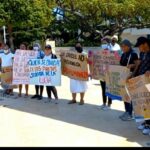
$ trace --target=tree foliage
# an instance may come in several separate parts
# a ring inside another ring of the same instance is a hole
[[[50,1],[46,0],[0,0],[0,26],[6,25],[5,26],[7,27],[10,39],[9,37],[9,39],[11,46],[14,38],[16,42],[19,38],[19,36],[20,36],[26,40],[26,38],[33,38],[34,36],[34,39],[42,38],[42,37],[47,35],[45,35],[45,31],[44,29],[49,25],[52,18],[51,11],[50,6],[51,8]]]
[[[141,3],[141,0],[83,0],[85,1],[79,0],[56,0],[57,5],[62,8],[65,12],[65,17],[64,22],[61,23],[62,28],[68,30],[73,33],[79,29],[81,29],[81,33],[80,35],[84,40],[88,40],[88,42],[94,39],[94,41],[98,40],[102,37],[106,35],[120,34],[122,33],[124,29],[132,27],[142,28],[145,27],[150,27],[150,1],[148,0],[143,0]]]
[[[73,42],[73,44],[75,40],[82,39],[87,43],[91,45],[92,44],[99,43],[100,39],[106,35],[121,34],[124,29],[132,27],[142,28],[145,27],[150,27],[150,0],[95,0],[0,0],[0,26],[6,25],[9,36],[9,41],[12,46],[14,41],[17,46],[19,42],[24,40],[29,41],[33,41],[37,39],[44,39],[48,37],[55,39],[60,38],[64,40],[65,44]],[[56,7],[61,8],[64,12],[64,20],[56,20],[55,17],[56,14],[53,14],[52,11]]]

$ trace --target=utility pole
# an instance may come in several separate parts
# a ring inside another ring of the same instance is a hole
[[[6,28],[7,27],[3,26],[3,32],[4,42],[6,45],[7,40],[6,42]]]

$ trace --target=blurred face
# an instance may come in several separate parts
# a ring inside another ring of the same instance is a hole
[[[26,46],[23,44],[20,45],[20,50],[26,50]]]
[[[51,54],[52,54],[52,49],[48,48],[45,48],[45,55],[48,56]]]
[[[149,51],[149,47],[147,43],[143,43],[145,44],[142,44],[138,47],[140,51],[141,52],[145,52]]]
[[[4,46],[4,52],[5,54],[9,53],[9,48],[6,44],[6,46]]]
[[[112,43],[116,43],[117,41],[116,37],[115,39],[114,37],[112,40]]]
[[[121,48],[123,52],[124,53],[130,52],[129,51],[130,49],[127,45],[123,44],[122,43]]]

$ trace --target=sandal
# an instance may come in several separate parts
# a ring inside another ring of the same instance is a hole
[[[68,104],[75,104],[76,102],[76,100],[71,100],[73,101],[68,102]]]

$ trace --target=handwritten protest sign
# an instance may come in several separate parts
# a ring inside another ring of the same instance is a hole
[[[33,58],[37,58],[37,53],[39,52],[27,50],[17,50],[15,54],[13,66],[13,84],[28,84],[29,82],[29,71],[28,60]]]
[[[124,99],[124,101],[129,101],[129,97],[128,96],[125,88],[126,80],[130,73],[130,70],[126,67],[114,65],[109,65],[109,68],[107,73],[106,74],[106,95],[111,98],[114,99],[120,100]]]
[[[29,84],[33,85],[37,85],[54,86],[60,86],[61,84],[61,64],[60,59],[31,59],[28,61],[29,69]]]
[[[92,74],[91,72],[93,79],[99,80],[100,79],[105,80],[105,75],[108,70],[108,66],[111,65],[119,65],[120,61],[120,56],[118,52],[116,51],[117,52],[105,50],[101,50],[101,51],[94,52],[92,53],[92,57],[90,57],[91,62],[90,67],[91,65],[90,69],[91,67],[90,71],[92,71]],[[92,58],[93,56],[93,60]]]
[[[130,79],[128,83],[127,84],[127,88],[133,103],[133,105],[134,111],[136,115],[144,116],[145,119],[150,119],[150,78],[145,76],[146,75],[141,75],[143,76],[139,76],[135,78]]]
[[[61,55],[62,61],[62,74],[71,78],[74,79],[85,81],[88,81],[88,72],[87,57],[86,55],[74,52],[68,51],[61,53],[62,57]]]
[[[2,68],[1,81],[2,88],[9,89],[17,88],[17,86],[16,85],[12,85],[13,72],[12,71],[12,66],[7,66],[9,67],[4,67]]]

